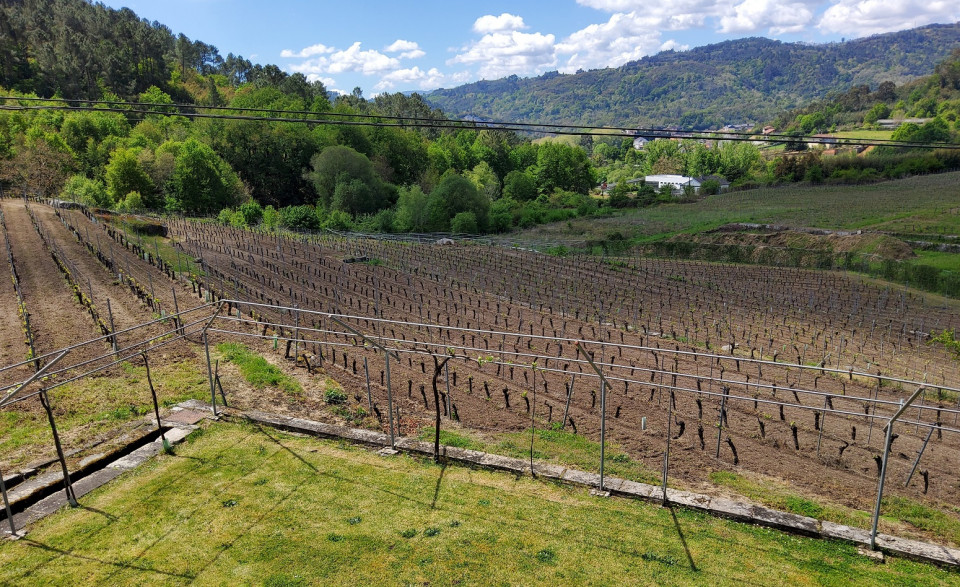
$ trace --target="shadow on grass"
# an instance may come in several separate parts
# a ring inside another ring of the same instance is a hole
[[[112,522],[118,520],[118,517],[105,511],[95,508],[81,504],[77,504],[79,508],[90,512],[98,514],[106,518]]]
[[[436,509],[436,505],[440,491],[442,480],[447,467],[447,463],[448,462],[444,461],[441,466],[440,473],[437,479],[435,487],[433,499],[431,504],[430,509]]]
[[[118,573],[123,570],[133,570],[143,572],[153,573],[165,576],[186,579],[191,581],[195,579],[194,573],[177,573],[169,572],[149,567],[136,565],[128,563],[106,560],[90,556],[74,553],[73,551],[56,548],[29,538],[23,538],[22,540],[31,547],[40,549],[54,554],[60,557],[66,557],[116,567]]]
[[[687,543],[682,529],[677,518],[674,506],[670,505],[669,507],[671,516],[676,530],[688,560],[691,570],[697,572],[698,570],[695,563]]]

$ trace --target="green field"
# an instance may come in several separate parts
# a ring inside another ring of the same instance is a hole
[[[410,456],[385,458],[360,448],[239,424],[219,423],[191,436],[187,443],[82,499],[82,507],[64,510],[36,524],[24,539],[0,544],[0,582],[7,584],[253,584],[276,585],[339,584],[697,584],[730,585],[779,583],[845,585],[849,583],[905,585],[960,584],[958,573],[898,558],[879,565],[859,555],[851,544],[789,536],[772,530],[713,518],[696,512],[621,499],[593,498],[585,489],[453,465],[438,465]]]
[[[890,130],[861,130],[853,130],[831,133],[831,135],[839,138],[852,139],[879,140],[890,140],[894,131]]]
[[[604,219],[587,219],[542,226],[520,234],[537,239],[603,238],[615,231],[641,242],[664,239],[679,233],[697,233],[735,222],[781,224],[790,227],[815,227],[831,229],[863,229],[927,235],[960,234],[960,173],[954,172],[865,185],[792,185],[734,192],[707,197],[695,203],[662,205],[628,212],[622,215]]]

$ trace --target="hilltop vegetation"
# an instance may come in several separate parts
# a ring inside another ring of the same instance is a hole
[[[832,99],[817,102],[800,109],[779,115],[773,124],[787,132],[806,134],[832,131],[838,128],[850,128],[877,129],[880,120],[927,119],[923,125],[909,122],[897,129],[892,138],[900,140],[923,142],[949,142],[955,139],[956,122],[960,116],[960,46],[952,51],[951,56],[935,65],[932,74],[899,86],[891,82],[882,82],[873,92],[868,85],[859,85]]]
[[[665,126],[696,129],[719,128],[725,124],[742,123],[757,124],[817,99],[861,85],[876,86],[885,81],[901,84],[928,73],[960,43],[960,24],[936,25],[845,42],[819,45],[781,42],[758,38],[729,41],[681,52],[667,51],[622,66],[563,75],[554,71],[535,78],[521,79],[515,76],[430,92],[428,102],[457,117],[469,115],[489,120],[517,120],[547,123],[638,127]]]

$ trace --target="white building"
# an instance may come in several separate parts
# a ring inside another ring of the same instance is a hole
[[[674,193],[681,193],[689,187],[693,189],[694,193],[698,193],[701,186],[701,181],[696,178],[678,175],[666,174],[662,175],[649,175],[644,178],[646,185],[660,191],[664,186],[669,186]]]

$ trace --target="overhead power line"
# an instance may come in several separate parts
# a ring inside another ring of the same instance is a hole
[[[100,100],[49,99],[30,97],[0,96],[0,110],[13,111],[51,110],[104,112],[128,115],[148,115],[181,116],[185,118],[352,126],[447,129],[498,130],[556,135],[614,137],[626,138],[639,136],[650,138],[777,143],[811,143],[842,146],[885,146],[901,148],[943,149],[960,150],[960,145],[948,143],[926,143],[885,139],[863,139],[777,133],[762,135],[739,131],[706,131],[674,129],[658,127],[610,127],[500,121],[487,121],[370,114],[223,106],[211,106],[195,104],[166,104],[150,102],[131,102]],[[36,107],[21,104],[9,105],[10,102],[44,103]],[[246,114],[224,114],[218,112],[234,112]],[[216,113],[206,113],[197,111],[212,111]]]

